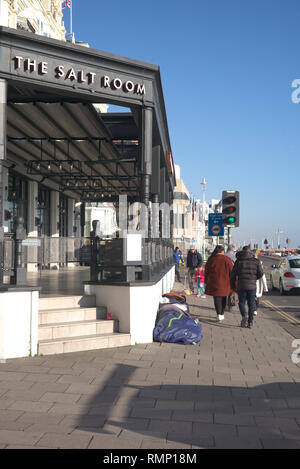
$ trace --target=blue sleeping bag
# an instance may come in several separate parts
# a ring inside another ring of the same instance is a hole
[[[202,337],[202,326],[189,315],[180,310],[173,305],[169,305],[169,309],[164,309],[164,311],[158,313],[158,318],[153,333],[154,341],[161,342],[165,342],[183,344],[191,344],[198,345]]]

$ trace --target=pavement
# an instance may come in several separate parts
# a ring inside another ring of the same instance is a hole
[[[246,449],[265,448],[300,448],[300,364],[293,363],[291,356],[300,357],[293,346],[294,337],[287,333],[265,308],[260,309],[252,330],[240,328],[240,315],[237,308],[225,313],[224,323],[217,323],[212,298],[201,299],[193,295],[187,297],[192,313],[200,317],[204,336],[199,346],[156,343],[60,355],[9,360],[0,364],[0,448],[71,449],[153,449],[242,448]],[[176,284],[174,290],[181,291],[183,286]]]

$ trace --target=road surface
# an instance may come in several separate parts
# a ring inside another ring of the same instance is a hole
[[[271,291],[270,286],[270,273],[272,269],[272,265],[280,263],[280,258],[274,259],[261,257],[268,284],[269,292],[264,294],[261,300],[261,305],[260,309],[263,310],[269,314],[280,323],[280,325],[294,337],[296,338],[300,338],[300,291],[293,291],[286,295],[281,296],[278,290]]]

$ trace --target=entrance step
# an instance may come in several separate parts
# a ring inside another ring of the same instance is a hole
[[[118,330],[118,322],[113,320],[106,320],[100,321],[94,320],[90,321],[86,320],[87,321],[76,321],[72,322],[48,324],[40,325],[39,328],[38,337],[40,341],[56,339],[76,337],[97,335],[104,334],[112,334]]]
[[[80,296],[70,296],[48,297],[44,297],[39,299],[39,311],[49,310],[54,309],[60,309],[65,308],[70,309],[75,308],[96,307],[96,299],[95,295],[82,295]]]
[[[114,333],[112,334],[105,334],[77,337],[69,338],[71,337],[51,340],[40,341],[38,345],[38,355],[48,355],[92,350],[99,349],[119,347],[131,345],[131,338],[130,334]]]
[[[48,324],[63,323],[90,320],[97,320],[106,319],[107,315],[107,307],[78,307],[76,308],[50,309],[41,310],[39,313],[39,324],[42,325]]]
[[[96,299],[95,295],[89,295],[85,296],[73,296],[40,298],[39,304],[38,355],[45,355],[65,353],[107,348],[119,347],[131,345],[131,338],[130,334],[118,333],[118,320],[107,320],[107,308],[103,306],[96,306]]]

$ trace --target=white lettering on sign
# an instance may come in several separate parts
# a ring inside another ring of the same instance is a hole
[[[78,74],[78,81],[79,83],[83,83],[87,81],[84,77],[84,72],[82,71],[81,70]]]
[[[66,75],[65,80],[70,79],[72,81],[77,79],[76,76],[76,74],[73,68],[72,68],[69,70],[68,71]]]
[[[115,89],[121,89],[122,87],[122,81],[119,79],[117,78],[113,80],[113,84],[112,88]]]
[[[144,94],[146,93],[145,86],[146,85],[137,84],[136,87],[136,93],[139,94]]]
[[[47,74],[48,72],[48,64],[45,62],[41,62],[39,65],[39,73],[42,74]]]
[[[24,62],[24,67],[25,71],[35,72],[36,71],[37,63],[36,65],[36,60],[31,61],[30,59],[26,59]]]
[[[60,66],[56,67],[55,71],[56,73],[55,78],[56,78],[64,77],[64,68],[61,64]]]
[[[87,75],[88,79],[88,83],[90,84],[94,84],[96,75],[96,73],[90,72]]]
[[[93,85],[99,83],[101,87],[117,91],[121,90],[125,93],[131,93],[141,95],[146,95],[146,89],[145,84],[137,83],[136,84],[130,80],[125,81],[118,77],[113,78],[107,75],[97,77],[97,73],[93,72],[87,72],[83,70],[77,70],[73,67],[68,68],[60,64],[54,67],[54,78],[58,80],[64,79],[64,81],[77,82],[81,84]],[[13,61],[15,70],[23,71],[25,73],[44,75],[49,74],[49,66],[48,62],[42,61],[28,57],[24,57],[17,55],[12,59]]]
[[[127,81],[124,86],[125,87],[125,91],[129,92],[133,92],[134,90],[134,83],[130,81]]]
[[[106,88],[109,87],[110,87],[109,81],[109,77],[108,76],[104,76],[102,79],[102,86]]]

